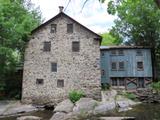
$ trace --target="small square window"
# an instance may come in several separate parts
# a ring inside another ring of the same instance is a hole
[[[79,41],[75,41],[73,42],[72,43],[72,52],[79,52],[80,48],[80,42]]]
[[[113,70],[117,70],[117,66],[116,62],[112,62],[111,65],[111,69]]]
[[[143,55],[141,50],[137,50],[136,53],[137,56],[142,56]]]
[[[55,24],[51,24],[51,27],[50,32],[52,33],[56,33],[56,31],[57,25]]]
[[[36,84],[41,85],[43,84],[43,79],[36,79]]]
[[[51,71],[53,72],[57,72],[57,63],[51,63]]]
[[[47,52],[51,50],[51,42],[49,41],[45,42],[44,41],[43,51]]]
[[[57,80],[57,87],[61,88],[64,87],[64,80]]]
[[[118,50],[118,54],[120,55],[124,55],[124,51],[122,50]]]
[[[119,62],[119,70],[124,70],[124,62]]]
[[[143,70],[143,62],[141,61],[139,62],[137,62],[137,69],[139,70]]]
[[[112,50],[111,53],[111,55],[116,55],[116,50]]]
[[[67,33],[73,33],[73,24],[67,24]]]

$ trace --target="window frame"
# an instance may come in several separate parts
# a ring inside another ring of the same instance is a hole
[[[120,49],[118,51],[118,55],[120,56],[124,56],[124,50]]]
[[[116,56],[117,55],[117,51],[115,50],[111,50],[111,54],[112,56]]]
[[[120,61],[119,63],[118,70],[123,71],[125,70],[125,62],[124,61]],[[123,67],[121,67],[122,64]]]
[[[80,50],[80,41],[72,41],[72,52],[79,52]],[[77,45],[77,43],[78,43],[78,44]],[[78,46],[78,47],[77,48],[77,46]]]
[[[67,26],[67,33],[73,33],[73,23],[68,23]]]
[[[52,62],[51,65],[51,72],[57,72],[57,63],[56,62]]]
[[[51,41],[44,41],[43,44],[43,51],[46,52],[50,52],[51,50]]]
[[[139,71],[143,71],[144,69],[144,65],[143,61],[137,61],[137,70]],[[138,63],[141,63],[141,67],[140,68]]]
[[[142,50],[136,50],[136,56],[143,56]]]
[[[112,71],[116,71],[117,69],[117,62],[111,62],[111,69]],[[113,68],[113,64],[115,64],[115,68]]]
[[[57,82],[57,87],[59,88],[63,88],[64,86],[64,80],[62,79],[58,79]]]
[[[50,27],[50,33],[56,33],[57,31],[57,24],[51,24]]]

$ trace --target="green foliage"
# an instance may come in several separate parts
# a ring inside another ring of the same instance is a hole
[[[28,1],[30,0],[0,0],[0,84],[1,82],[5,84],[5,89],[8,87],[6,83],[7,81],[8,80],[12,79],[13,76],[9,76],[8,75],[16,70],[16,66],[22,62],[23,60],[23,56],[25,45],[28,40],[28,37],[32,29],[33,29],[38,26],[41,22],[41,17],[40,13],[38,9],[34,9],[32,4]]]
[[[110,33],[112,32],[108,33],[104,33],[100,36],[102,36],[102,41],[101,45],[105,46],[114,45],[118,45],[122,42],[120,38],[113,36],[114,35]]]
[[[73,103],[77,102],[80,98],[84,97],[85,95],[82,91],[78,91],[74,90],[70,92],[69,93],[69,98]]]
[[[125,96],[127,98],[132,100],[136,100],[137,98],[137,96],[133,93],[126,92],[122,95]]]
[[[158,82],[152,83],[151,86],[155,91],[159,93],[160,91],[160,81]]]
[[[101,85],[101,89],[105,91],[105,90],[109,90],[111,86],[109,85],[111,84],[105,83],[107,84],[103,84]]]

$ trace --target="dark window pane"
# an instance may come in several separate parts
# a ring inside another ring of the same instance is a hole
[[[80,48],[80,42],[76,41],[74,42],[72,42],[72,51],[75,52],[79,52]]]
[[[116,50],[112,50],[111,53],[111,55],[116,55]]]
[[[105,70],[102,70],[101,73],[102,76],[106,75],[105,74]]]
[[[112,70],[116,70],[117,69],[117,65],[116,62],[112,62],[111,64],[111,68]]]
[[[137,69],[139,70],[143,70],[143,62],[137,62]]]
[[[43,84],[43,79],[36,79],[36,84],[41,85]]]
[[[67,24],[67,33],[73,33],[73,24]]]
[[[124,70],[124,62],[119,62],[119,70]]]
[[[124,78],[119,78],[119,86],[125,86],[125,83]]]
[[[53,72],[57,72],[57,63],[51,63],[51,71]]]
[[[48,42],[44,42],[44,44],[43,51],[47,51],[46,52],[51,50],[51,42],[50,41]]]
[[[137,50],[136,53],[137,56],[142,56],[142,51],[141,50]]]
[[[57,87],[62,88],[60,87],[64,87],[64,80],[57,80]]]
[[[118,53],[120,55],[124,55],[124,51],[123,50],[119,50]]]
[[[57,25],[55,24],[51,24],[51,27],[50,32],[52,33],[56,33],[56,29]]]
[[[112,86],[118,86],[118,83],[117,78],[113,78],[111,79],[112,81]]]

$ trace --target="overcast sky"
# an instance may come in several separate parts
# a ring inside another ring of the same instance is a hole
[[[42,16],[45,20],[46,21],[53,17],[60,12],[58,6],[64,6],[65,11],[64,11],[65,13],[73,18],[90,29],[97,33],[101,33],[106,32],[114,25],[113,20],[114,22],[115,17],[107,14],[107,3],[103,4],[101,4],[97,1],[99,0],[88,0],[83,9],[82,11],[83,2],[84,4],[85,0],[71,0],[67,8],[67,5],[69,0],[31,0],[35,5],[40,7],[42,14]]]

